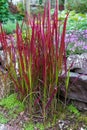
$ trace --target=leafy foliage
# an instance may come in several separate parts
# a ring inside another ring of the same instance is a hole
[[[5,98],[0,101],[0,106],[2,106],[8,109],[16,109],[14,108],[18,107],[17,111],[20,112],[24,110],[24,105],[18,100],[17,99],[17,95],[15,94],[10,95],[9,97]]]
[[[79,12],[83,13],[87,12],[87,0],[67,0],[66,5],[65,5],[68,10],[76,10],[74,11],[81,13]]]
[[[24,130],[34,130],[35,128],[35,127],[40,130],[44,130],[45,129],[43,124],[39,123],[38,123],[35,125],[34,123],[30,122],[29,123],[25,125]]]
[[[9,19],[10,20],[14,21],[16,20],[14,19],[19,20],[23,19],[24,16],[23,12],[21,13],[20,9],[22,10],[22,9],[20,6],[22,5],[18,6],[20,7],[19,9],[18,7],[20,13],[14,13],[16,14],[11,13],[10,8],[9,10],[9,5],[8,0],[0,0],[0,22],[6,23]]]
[[[85,30],[87,27],[87,14],[75,13],[75,11],[71,11],[70,14],[67,26],[67,30]],[[79,23],[79,21],[80,21],[80,22]]]
[[[87,14],[85,13],[86,14],[78,13],[74,12],[76,11],[70,11],[69,14],[67,24],[67,29],[68,31],[75,30],[81,30],[79,31],[87,29]],[[59,11],[59,15],[58,15],[60,22],[61,20],[61,26],[63,22],[67,13],[67,10],[63,10],[65,11]],[[51,13],[53,16],[54,10],[54,9],[51,9]]]
[[[1,112],[0,114],[0,123],[5,124],[9,121],[8,120]]]
[[[86,14],[78,13],[74,12],[76,11],[70,11],[69,13],[67,25],[67,30],[71,30],[69,31],[74,30],[83,30],[87,28],[87,14],[85,13]],[[67,13],[67,11],[65,10],[63,11],[59,11],[59,19],[62,23],[63,22]],[[51,10],[52,15],[54,11],[55,10]]]
[[[23,103],[20,102],[17,98],[17,94],[11,94],[11,95],[0,100],[0,105],[2,109],[3,107],[4,111],[5,109],[7,113],[4,113],[1,108],[0,117],[0,123],[3,123],[4,124],[8,122],[13,119],[17,118],[17,117],[19,113],[24,111],[24,107],[25,108]]]
[[[0,0],[0,22],[2,22],[7,21],[9,13],[8,7],[8,3],[7,0]]]
[[[72,104],[68,106],[68,110],[78,116],[80,115],[80,113],[77,108],[73,105]]]

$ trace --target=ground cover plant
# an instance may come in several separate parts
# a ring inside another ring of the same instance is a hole
[[[19,114],[24,111],[24,104],[21,103],[17,98],[17,94],[15,93],[16,94],[12,94],[7,97],[2,99],[1,101],[0,99],[0,123],[5,124],[9,122],[10,120],[15,119],[17,118],[18,114]],[[2,109],[3,107],[3,111]]]
[[[0,101],[0,123],[5,124],[5,125],[9,124],[14,127],[12,129],[17,126],[19,126],[18,128],[21,130],[21,129],[26,130],[33,130],[37,129],[42,130],[50,130],[54,128],[55,129],[59,129],[61,128],[57,125],[59,125],[63,122],[59,123],[61,121],[67,122],[66,123],[68,122],[69,123],[63,126],[66,127],[68,129],[72,128],[73,129],[78,129],[80,128],[82,123],[85,124],[82,127],[84,126],[84,129],[86,129],[87,123],[87,119],[86,115],[87,113],[80,112],[73,104],[70,105],[65,108],[64,109],[63,104],[60,103],[58,107],[59,109],[57,116],[57,120],[55,125],[54,121],[53,123],[51,119],[47,121],[45,127],[42,121],[41,123],[39,119],[38,121],[38,118],[34,117],[34,121],[30,121],[30,116],[28,116],[28,112],[25,112],[25,106],[18,100],[16,92],[15,94],[12,94],[5,98],[1,100]],[[35,116],[34,114],[33,116]]]

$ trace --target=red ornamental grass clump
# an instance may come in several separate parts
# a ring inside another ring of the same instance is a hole
[[[33,107],[35,105],[39,107],[41,102],[44,115],[46,111],[52,103],[55,104],[55,97],[59,89],[59,77],[62,73],[62,69],[65,68],[65,72],[67,71],[66,64],[66,58],[65,45],[65,37],[66,25],[68,14],[66,17],[64,23],[63,30],[61,36],[61,40],[59,37],[60,33],[59,30],[58,9],[58,5],[57,0],[56,1],[56,6],[55,11],[53,16],[51,18],[50,9],[50,2],[47,3],[49,4],[45,8],[43,16],[38,15],[38,17],[28,17],[27,28],[26,35],[26,39],[23,39],[22,33],[22,29],[20,28],[18,24],[17,23],[16,32],[16,37],[14,41],[12,36],[10,36],[10,46],[8,43],[6,38],[6,34],[1,27],[0,37],[0,41],[2,44],[5,53],[7,57],[7,65],[8,75],[14,83],[14,85],[17,91],[21,94],[24,99],[26,97],[29,101],[29,106],[31,112]],[[55,107],[53,104],[52,107],[54,106],[53,110]]]

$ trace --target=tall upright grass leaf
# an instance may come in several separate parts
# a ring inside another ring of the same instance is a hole
[[[53,99],[57,92],[57,87],[55,87],[50,98],[49,99],[46,105],[45,109],[47,109],[51,103]]]
[[[67,19],[69,14],[68,13],[64,21],[63,32],[62,33],[60,46],[59,50],[58,63],[58,69],[61,71],[63,63],[63,57],[65,53],[65,41],[66,27]]]

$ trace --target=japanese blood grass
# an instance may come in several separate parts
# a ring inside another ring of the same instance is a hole
[[[60,83],[59,78],[62,74],[62,70],[66,71],[68,69],[64,69],[62,68],[66,68],[66,60],[64,60],[64,57],[66,57],[65,42],[66,25],[68,14],[66,17],[64,23],[63,30],[61,35],[61,39],[59,38],[60,34],[59,29],[58,10],[58,4],[57,0],[56,1],[56,5],[54,13],[54,14],[51,18],[50,9],[50,2],[47,3],[49,4],[45,8],[43,16],[38,15],[38,17],[30,17],[29,15],[27,25],[28,31],[26,31],[27,38],[23,40],[22,34],[22,30],[17,23],[16,32],[16,38],[14,41],[12,36],[10,36],[9,43],[10,41],[10,45],[8,44],[5,33],[1,27],[0,37],[0,41],[2,44],[4,51],[4,52],[7,56],[7,62],[8,64],[6,66],[8,71],[8,75],[14,83],[14,85],[17,91],[22,95],[22,99],[27,99],[29,102],[29,109],[30,115],[33,111],[34,113],[35,108],[42,108],[41,114],[44,116],[45,119],[48,110],[52,109],[54,112],[57,108],[56,95],[58,92],[60,88],[59,87]],[[9,64],[8,61],[8,57],[9,59]],[[67,82],[69,81],[67,78]],[[66,82],[66,86],[67,88],[67,84]],[[51,106],[51,107],[48,106],[52,105]]]

